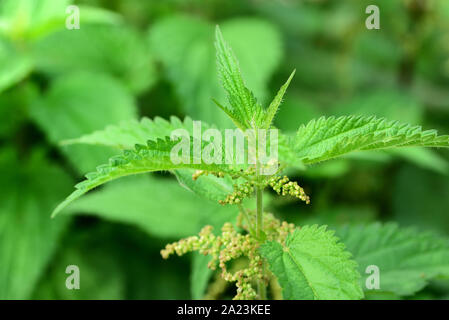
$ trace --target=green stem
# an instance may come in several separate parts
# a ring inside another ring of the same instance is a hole
[[[261,300],[266,300],[266,288],[265,284],[263,280],[258,280],[257,285],[258,293],[260,301]]]
[[[254,226],[252,225],[250,217],[246,209],[242,204],[238,204],[238,205],[240,212],[242,212],[248,225],[249,231],[254,234]]]
[[[262,196],[263,194],[263,190],[264,189],[257,185],[256,190],[256,201],[257,205],[256,210],[256,236],[259,240],[261,238],[261,234],[263,229],[263,200]],[[266,300],[266,287],[263,279],[259,279],[257,283],[257,287],[259,298],[262,300]],[[262,272],[265,276],[265,267],[263,263],[262,268]]]
[[[260,186],[256,187],[256,235],[260,240],[262,229],[263,231],[263,200],[262,196],[263,194],[263,190]]]
[[[263,187],[261,186],[260,171],[261,169],[258,154],[259,156],[258,143],[258,130],[256,130],[256,188],[255,193],[256,191],[256,236],[259,241],[261,240],[263,229]],[[266,300],[266,286],[263,278],[257,281],[257,287],[258,295],[260,300]],[[262,260],[262,275],[265,276],[265,266]]]

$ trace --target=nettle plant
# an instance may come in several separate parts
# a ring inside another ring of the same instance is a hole
[[[278,195],[295,197],[308,204],[310,200],[300,185],[281,174],[286,168],[311,165],[345,155],[351,152],[413,146],[430,147],[449,147],[449,136],[438,136],[435,130],[424,131],[419,127],[374,117],[345,116],[337,118],[320,118],[300,127],[295,135],[290,136],[279,133],[277,141],[278,157],[276,162],[262,163],[257,149],[254,163],[248,165],[226,161],[207,162],[194,156],[193,143],[189,144],[188,161],[172,161],[172,150],[179,144],[179,138],[172,139],[174,130],[183,129],[192,134],[193,121],[189,118],[182,121],[174,117],[169,121],[160,119],[129,122],[107,128],[65,143],[84,143],[111,146],[126,149],[122,154],[110,159],[109,163],[99,166],[95,172],[86,175],[86,180],[76,185],[76,190],[54,210],[53,217],[70,203],[90,190],[112,180],[130,175],[159,171],[169,171],[175,174],[180,182],[194,191],[216,201],[218,196],[212,192],[219,186],[231,191],[218,201],[223,205],[236,205],[240,212],[235,224],[227,221],[217,234],[211,226],[205,226],[199,234],[168,245],[161,251],[163,259],[173,254],[183,255],[194,250],[211,257],[208,267],[213,270],[219,269],[218,280],[233,283],[237,286],[235,299],[262,299],[273,298],[296,299],[360,299],[364,297],[360,270],[352,255],[327,226],[297,226],[278,219],[272,214],[264,211],[263,194],[265,188],[272,188]],[[400,261],[416,265],[401,266],[411,282],[404,287],[396,286],[387,274],[385,286],[392,292],[407,294],[420,290],[428,278],[447,272],[447,242],[406,230],[402,231],[393,225],[375,225],[342,235],[358,253],[371,250],[386,243],[403,251],[395,251],[404,258],[411,251],[437,255]],[[241,132],[254,131],[257,146],[259,130],[273,129],[273,120],[294,73],[288,79],[267,108],[263,108],[245,85],[236,58],[217,26],[216,33],[217,64],[220,78],[228,97],[228,107],[214,101],[232,120]],[[395,260],[386,258],[386,262],[378,261],[383,257],[373,250],[372,262],[367,258],[364,264],[377,263],[388,272],[395,269],[389,263]],[[255,209],[249,208],[245,199],[255,196]],[[261,174],[263,169],[275,165],[277,169],[269,174]],[[372,242],[364,242],[363,233],[369,234]],[[212,141],[201,141],[203,149]],[[213,128],[203,123],[203,128]],[[214,289],[220,291],[220,283]],[[430,265],[422,266],[431,259]]]

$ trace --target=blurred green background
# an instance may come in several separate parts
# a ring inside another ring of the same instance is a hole
[[[84,0],[0,0],[0,299],[187,299],[203,297],[207,289],[208,275],[203,257],[193,256],[163,260],[158,252],[168,242],[197,233],[204,224],[219,226],[225,221],[235,219],[236,211],[199,198],[181,187],[173,176],[166,174],[138,176],[111,183],[89,194],[68,208],[65,215],[50,220],[51,210],[70,193],[75,183],[118,151],[102,147],[78,145],[63,146],[58,143],[131,118],[150,117],[189,116],[225,127],[231,124],[211,101],[212,96],[224,101],[216,76],[213,37],[214,24],[218,24],[237,55],[248,86],[266,104],[295,67],[297,72],[276,120],[278,128],[291,132],[310,119],[323,115],[371,114],[438,129],[441,134],[449,134],[449,0],[316,0],[312,1],[268,0]],[[297,178],[313,200],[309,207],[291,199],[270,197],[266,201],[269,210],[298,225],[315,222],[336,226],[350,222],[389,221],[449,235],[449,151],[416,148],[391,152],[364,153],[290,173],[292,178]],[[434,282],[414,297],[439,299],[449,297],[449,282]],[[65,269],[68,265],[78,265],[81,273],[81,290],[67,290]],[[380,30],[367,30],[365,7],[377,4],[380,10]],[[65,26],[69,4],[80,5],[80,29],[68,30]]]

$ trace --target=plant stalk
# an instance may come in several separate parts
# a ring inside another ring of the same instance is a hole
[[[256,177],[257,183],[255,193],[256,191],[256,236],[259,241],[261,240],[263,229],[263,188],[260,184],[260,171],[261,169],[259,159],[259,151],[258,149],[259,145],[258,141],[259,137],[258,136],[259,130],[256,130]],[[266,287],[263,279],[259,279],[257,282],[257,287],[258,295],[260,300],[266,300]],[[261,264],[262,271],[262,275],[265,276],[265,267],[262,259],[262,266]]]
[[[242,212],[248,225],[248,227],[251,233],[254,234],[254,227],[252,223],[249,215],[247,211],[243,205],[242,204],[238,204],[238,205],[240,212]]]
[[[256,236],[260,239],[263,228],[263,188],[257,186],[256,189]],[[257,287],[259,298],[262,300],[266,300],[266,287],[263,279],[259,279],[257,283]],[[262,268],[262,273],[265,274],[265,267],[263,263]]]
[[[263,231],[263,192],[262,188],[258,186],[257,188],[256,186],[256,235],[260,240],[262,229]]]

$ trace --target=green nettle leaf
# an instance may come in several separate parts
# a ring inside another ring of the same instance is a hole
[[[115,78],[121,82],[134,93],[139,93],[151,87],[155,83],[156,74],[151,54],[138,33],[128,28],[121,26],[83,24],[83,27],[76,31],[64,29],[53,33],[39,41],[32,47],[36,62],[37,69],[51,75],[57,75],[81,70],[85,71],[105,73]]]
[[[139,121],[135,120],[123,121],[117,125],[109,125],[104,130],[100,130],[85,135],[78,138],[65,140],[61,142],[62,145],[83,144],[112,147],[120,149],[131,149],[137,144],[146,144],[147,141],[159,138],[162,139],[170,135],[175,129],[183,129],[193,136],[193,120],[187,116],[183,121],[176,117],[172,116],[169,121],[159,117],[157,117],[152,120],[145,117]],[[184,169],[174,171],[179,183],[184,187],[203,197],[213,201],[223,200],[233,189],[233,185],[242,181],[234,180],[228,177],[218,178],[212,175],[200,176],[196,181],[192,180],[192,176],[195,170]],[[285,148],[287,136],[279,135],[279,159],[284,162],[303,169],[304,168],[296,158],[292,157],[289,149]],[[200,122],[202,131],[206,130],[213,127],[204,122]]]
[[[108,220],[137,226],[151,235],[166,238],[186,237],[198,232],[204,224],[212,223],[215,219],[226,220],[236,216],[236,208],[222,206],[199,198],[190,192],[180,187],[177,182],[171,179],[154,178],[143,175],[138,175],[125,178],[106,185],[105,188],[82,198],[67,207],[62,214],[83,214],[94,215]]]
[[[192,138],[188,142],[188,152],[179,154],[179,161],[172,161],[171,154],[175,147],[184,144],[182,139],[176,140],[171,140],[167,137],[165,140],[159,139],[155,141],[148,140],[146,145],[137,144],[133,150],[125,150],[122,155],[116,156],[110,159],[108,164],[104,164],[97,167],[97,171],[86,174],[87,179],[75,186],[76,190],[62,203],[53,211],[53,216],[70,203],[92,189],[112,180],[122,177],[131,175],[157,171],[165,171],[177,169],[193,169],[228,173],[238,175],[240,171],[225,164],[208,164],[204,162],[199,158],[194,149],[195,144],[197,143],[201,146],[200,142],[196,142]]]
[[[233,121],[236,126],[243,130],[253,128],[258,128],[262,123],[264,115],[264,111],[261,106],[257,101],[254,95],[245,85],[238,62],[232,50],[223,38],[222,34],[218,26],[216,28],[216,41],[215,43],[217,55],[218,74],[223,86],[227,93],[229,102],[231,109],[224,107],[217,102],[216,103]]]
[[[21,163],[13,156],[4,157],[4,148],[0,158],[0,173],[2,178],[0,182],[2,191],[0,195],[0,299],[29,299],[34,288],[58,246],[59,241],[69,222],[66,218],[56,221],[51,221],[47,215],[70,189],[73,180],[60,168],[48,163],[37,154],[33,155],[26,164]]]
[[[260,249],[261,254],[267,259],[271,270],[277,278],[283,290],[284,299],[361,299],[364,295],[359,283],[360,276],[357,270],[357,265],[351,258],[351,254],[345,250],[345,246],[334,236],[334,232],[326,230],[326,226],[305,226],[296,230],[288,236],[284,245],[278,242],[270,241],[263,244]]]
[[[183,121],[172,115],[169,121],[156,116],[153,120],[145,117],[139,121],[135,120],[122,121],[119,125],[114,124],[108,126],[104,129],[75,138],[62,141],[61,144],[65,145],[72,144],[87,144],[108,146],[123,149],[133,148],[137,144],[145,144],[149,140],[160,138],[164,138],[170,136],[174,130],[179,129],[187,130],[193,136],[193,120],[187,116]],[[201,121],[201,129],[206,130],[213,127]]]
[[[216,40],[215,44],[217,53],[217,57],[218,73],[223,87],[227,93],[229,103],[231,108],[222,105],[214,99],[214,101],[232,120],[236,126],[242,130],[261,128],[267,129],[270,127],[274,117],[282,101],[282,99],[295,72],[294,70],[285,84],[281,88],[271,103],[266,111],[262,107],[257,101],[254,95],[245,85],[240,69],[239,64],[230,46],[226,43],[218,26],[216,28]]]
[[[307,124],[300,127],[295,136],[290,139],[289,143],[290,149],[294,155],[305,164],[310,164],[335,158],[355,151],[376,150],[397,147],[417,146],[430,147],[449,147],[449,135],[438,136],[436,130],[429,130],[423,131],[420,126],[413,126],[395,121],[388,121],[382,118],[357,116],[344,116],[339,118],[331,117],[327,118],[323,117],[311,121]]]
[[[136,118],[137,108],[133,98],[119,82],[105,75],[97,75],[82,72],[65,76],[55,80],[50,88],[42,98],[35,101],[30,108],[31,117],[47,135],[50,142],[56,144],[63,140],[77,137],[119,122]],[[62,151],[80,172],[91,171],[98,165],[108,160],[112,156],[117,152],[109,147],[88,146],[78,145],[76,146],[61,146]]]
[[[403,296],[411,295],[420,290],[431,280],[439,276],[449,276],[449,240],[430,232],[418,232],[412,228],[401,229],[395,224],[389,224],[383,225],[376,223],[365,226],[350,226],[340,229],[337,233],[354,257],[359,266],[359,271],[363,276],[363,287],[367,293],[388,292]],[[371,274],[366,272],[367,267],[375,264],[379,269],[379,290],[367,289],[365,283]]]
[[[406,92],[400,91],[396,89],[376,89],[363,92],[348,100],[338,103],[332,107],[333,114],[340,116],[346,115],[375,116],[392,120],[396,120],[412,124],[420,124],[423,120],[424,106],[417,99]],[[402,158],[419,166],[445,174],[448,170],[448,163],[438,154],[431,150],[418,147],[413,148],[393,149],[385,149],[386,157],[390,155]]]
[[[219,101],[225,101],[225,96],[217,78],[216,57],[213,44],[214,26],[204,21],[188,16],[174,16],[157,22],[150,30],[149,41],[155,55],[163,63],[168,77],[173,83],[187,114],[197,119],[216,124],[221,127],[226,127],[232,124],[223,112],[213,106],[212,97]],[[220,24],[221,29],[227,42],[232,46],[235,56],[239,58],[241,68],[248,86],[263,103],[267,97],[267,83],[281,57],[281,43],[280,36],[275,28],[267,22],[256,19],[241,18],[227,21]],[[245,97],[233,97],[237,99],[255,102],[251,94],[240,86],[245,92]],[[231,63],[234,71],[238,68],[235,58]],[[233,74],[233,80],[239,80],[240,74]],[[238,100],[233,100],[236,104]]]
[[[177,129],[182,129],[187,130],[193,136],[193,121],[187,116],[182,122],[179,118],[172,116],[169,121],[157,116],[154,120],[144,118],[140,121],[133,120],[125,121],[118,125],[110,125],[106,129],[97,131],[83,136],[79,138],[63,141],[62,144],[89,144],[115,147],[121,149],[133,148],[137,144],[145,144],[149,140],[170,136],[173,131]],[[227,194],[232,193],[234,181],[229,177],[219,178],[212,175],[202,176],[195,181],[191,179],[195,170],[185,170],[175,170],[174,173],[181,185],[197,194],[207,198],[216,202],[225,198]],[[208,124],[201,122],[201,129],[204,130],[211,128]]]
[[[221,177],[220,178],[213,175],[212,174],[200,176],[195,180],[192,179],[192,176],[195,172],[195,170],[177,170],[174,172],[176,177],[181,185],[187,189],[201,196],[214,202],[225,199],[227,195],[233,192],[233,184],[240,183],[242,179],[237,180],[232,180],[229,176]]]

